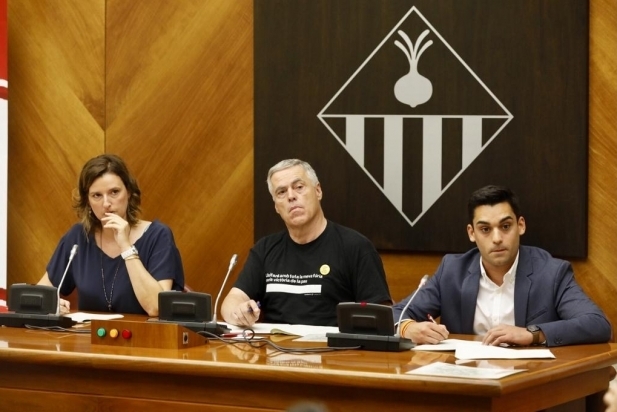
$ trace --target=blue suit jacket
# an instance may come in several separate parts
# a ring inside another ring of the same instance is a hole
[[[548,346],[608,342],[611,337],[611,325],[602,311],[583,291],[575,281],[573,271],[569,262],[554,258],[547,252],[536,247],[520,246],[518,267],[516,272],[514,297],[515,325],[521,327],[536,325],[541,329],[546,337]],[[419,291],[404,315],[402,319],[413,319],[417,321],[426,321],[428,313],[435,317],[441,316],[441,323],[447,327],[450,333],[461,334],[474,334],[473,326],[480,279],[480,254],[477,247],[463,254],[449,254],[444,257],[434,276]],[[413,294],[393,306],[394,321],[398,323],[402,310]]]

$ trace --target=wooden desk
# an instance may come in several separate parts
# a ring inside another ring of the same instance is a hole
[[[340,411],[530,411],[543,409],[605,390],[608,386],[610,365],[617,362],[617,344],[583,345],[551,349],[556,356],[553,360],[490,361],[495,366],[530,369],[499,380],[454,379],[405,375],[406,371],[434,361],[455,362],[452,353],[410,351],[399,353],[353,351],[301,355],[277,353],[267,349],[243,350],[212,341],[206,345],[182,350],[119,348],[90,344],[90,334],[80,335],[13,328],[0,328],[0,410],[21,411],[33,410],[92,411],[153,411],[167,407],[183,411],[260,411],[283,410],[301,400],[315,400],[325,403],[331,412]],[[293,346],[291,341],[283,341],[284,346]]]

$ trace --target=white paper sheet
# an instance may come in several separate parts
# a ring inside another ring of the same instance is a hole
[[[280,351],[267,348],[266,364],[269,365],[292,367],[299,366],[305,368],[321,368],[322,358],[320,354],[297,354],[280,352]]]
[[[81,323],[88,321],[95,320],[93,319],[100,320],[107,320],[123,318],[123,314],[98,314],[82,312],[76,312],[64,316],[69,317],[76,322]]]
[[[484,379],[499,379],[514,374],[525,371],[527,369],[509,369],[503,370],[491,368],[479,368],[452,364],[440,362],[435,362],[407,372],[405,374],[414,375],[424,375],[450,377],[461,378]]]
[[[459,346],[464,345],[481,345],[482,342],[478,341],[471,341],[455,339],[446,339],[436,344],[424,344],[415,346],[412,350],[421,351],[455,351]]]
[[[556,358],[549,349],[518,349],[495,346],[479,345],[461,345],[456,348],[455,355],[457,359],[533,359]]]
[[[295,339],[293,340],[296,342],[322,342],[327,343],[328,339],[325,335],[326,334],[307,334],[309,335],[302,336]]]

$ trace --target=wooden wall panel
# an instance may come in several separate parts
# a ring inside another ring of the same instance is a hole
[[[71,191],[76,185],[78,172],[85,161],[104,149],[105,104],[104,87],[104,0],[21,0],[8,2],[9,34],[9,74],[11,81],[9,112],[8,254],[7,265],[8,285],[17,282],[37,282],[45,272],[46,265],[59,239],[76,219],[71,207]]]
[[[8,283],[36,281],[44,271],[48,259],[62,233],[75,221],[70,205],[70,190],[74,187],[78,171],[86,159],[105,150],[123,155],[137,175],[144,193],[144,218],[159,218],[172,227],[183,257],[188,282],[194,289],[216,294],[232,253],[239,253],[241,267],[252,244],[253,220],[253,147],[252,0],[23,0],[9,2],[9,75],[12,81],[9,120],[9,198]],[[609,315],[613,324],[617,326],[617,311],[613,301],[617,293],[617,177],[617,3],[613,0],[591,0],[589,203],[589,258],[573,262],[578,281]],[[415,288],[422,274],[434,272],[442,255],[383,253],[383,258],[393,297],[398,300]],[[555,230],[568,231],[568,221]]]
[[[589,193],[589,254],[587,260],[574,262],[577,278],[589,294],[593,296],[606,312],[610,319],[615,330],[617,326],[617,306],[614,301],[617,294],[617,3],[613,0],[592,0],[590,10],[590,83],[589,102],[590,106]]]
[[[234,275],[245,260],[252,242],[253,220],[252,203],[253,148],[253,75],[252,0],[108,0],[106,28],[106,82],[107,116],[106,150],[117,153],[125,158],[138,178],[144,198],[143,217],[149,220],[157,218],[171,227],[182,255],[188,284],[195,290],[211,293],[215,298],[232,255],[238,252],[239,262]]]

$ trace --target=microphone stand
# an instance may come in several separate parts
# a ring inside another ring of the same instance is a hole
[[[214,334],[218,336],[230,332],[230,330],[226,324],[217,323],[217,319],[218,303],[229,276],[232,270],[237,263],[237,254],[234,254],[231,259],[224,281],[220,289],[216,299],[214,307],[212,320],[210,322],[206,322],[204,329],[204,331]]]
[[[395,336],[400,336],[400,324],[402,321],[403,316],[413,300],[420,289],[425,285],[428,280],[429,276],[428,274],[427,274],[422,277],[418,287],[402,310],[397,323],[396,326],[396,332]]]
[[[57,306],[55,315],[60,317],[60,291],[71,263],[76,253],[78,248],[78,244],[74,244],[71,250],[69,260],[66,267],[64,272],[57,289]]]

